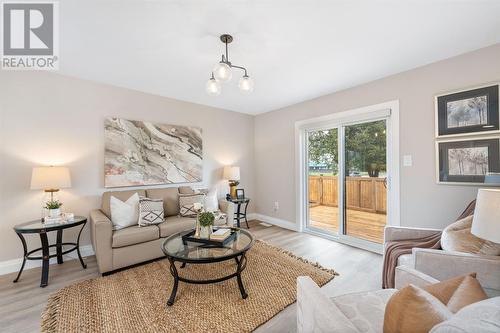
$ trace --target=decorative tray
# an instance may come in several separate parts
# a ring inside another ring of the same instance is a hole
[[[229,236],[222,240],[216,239],[204,239],[196,237],[194,237],[195,231],[196,230],[192,230],[184,235],[182,237],[183,242],[195,242],[204,244],[208,246],[218,247],[222,247],[234,240],[237,234],[237,229],[235,229],[231,228],[231,233]]]

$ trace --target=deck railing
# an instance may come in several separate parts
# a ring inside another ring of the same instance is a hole
[[[385,214],[387,210],[385,179],[372,177],[346,177],[346,187],[345,191],[347,208],[355,210]],[[338,207],[338,176],[309,176],[309,200],[310,204],[317,205],[333,206]]]

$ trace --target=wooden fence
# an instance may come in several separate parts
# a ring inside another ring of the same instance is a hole
[[[386,191],[383,178],[357,177],[346,177],[346,187],[345,191],[347,208],[357,210],[385,214],[387,209],[386,195]],[[330,206],[338,207],[338,176],[309,176],[309,200],[310,204]]]

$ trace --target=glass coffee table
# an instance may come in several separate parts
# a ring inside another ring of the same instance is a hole
[[[170,263],[170,272],[174,279],[174,285],[169,299],[166,305],[173,306],[175,299],[179,282],[180,281],[193,284],[208,284],[221,282],[236,277],[243,300],[248,297],[242,282],[241,275],[247,264],[246,253],[253,245],[255,241],[253,236],[249,231],[237,228],[233,228],[237,233],[235,238],[223,246],[215,246],[196,242],[184,241],[183,236],[191,232],[192,230],[185,231],[172,235],[165,240],[162,245],[162,249]],[[175,262],[181,262],[181,268],[183,268],[188,264],[209,264],[229,260],[234,260],[236,264],[236,271],[231,274],[217,279],[201,280],[192,280],[179,276],[179,272],[175,265]]]

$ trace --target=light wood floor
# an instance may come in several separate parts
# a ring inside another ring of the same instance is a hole
[[[383,242],[383,238],[384,228],[386,224],[386,215],[382,214],[366,212],[348,209],[347,212],[347,220],[346,224],[347,228],[347,235],[382,244]],[[321,229],[334,233],[338,233],[338,207],[334,207],[321,205],[310,208],[310,224],[315,227]]]
[[[353,292],[379,289],[381,284],[381,273],[382,257],[379,255],[304,233],[299,233],[276,227],[264,227],[257,221],[250,221],[250,229],[257,238],[291,251],[297,255],[317,262],[326,267],[335,269],[341,275],[322,288],[326,294],[333,296]],[[85,258],[88,267],[86,271],[82,269],[78,260],[67,261],[62,265],[50,265],[49,284],[46,288],[39,288],[41,268],[35,268],[24,271],[20,281],[16,284],[12,283],[16,273],[0,276],[0,332],[9,333],[39,332],[40,315],[50,294],[65,286],[80,281],[100,276],[97,271],[95,256]],[[258,332],[296,332],[296,307],[294,303],[255,331]]]

